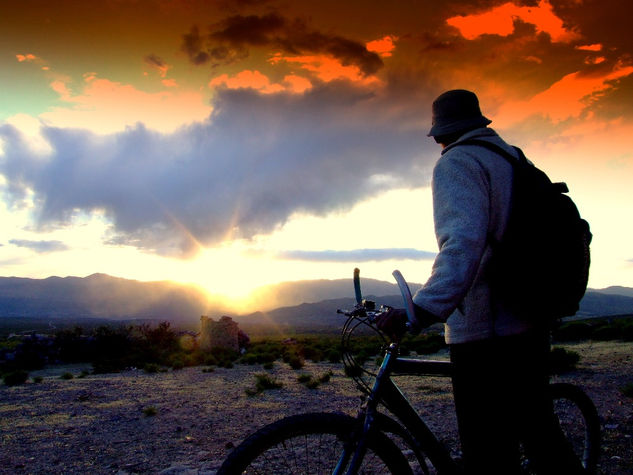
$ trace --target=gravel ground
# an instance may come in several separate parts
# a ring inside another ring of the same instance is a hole
[[[360,399],[354,383],[344,376],[340,365],[308,362],[302,370],[292,370],[278,361],[269,374],[284,384],[282,388],[248,396],[246,390],[255,386],[255,373],[266,372],[259,366],[238,365],[230,369],[218,368],[211,372],[203,372],[201,366],[151,375],[138,371],[60,379],[60,375],[68,371],[78,376],[85,367],[80,366],[51,368],[30,374],[43,376],[42,382],[9,387],[0,384],[0,474],[58,473],[71,474],[121,474],[144,473],[180,474],[213,474],[231,448],[256,429],[283,416],[310,411],[339,411],[355,414]],[[594,401],[600,414],[603,430],[603,445],[600,472],[604,474],[633,474],[633,400],[622,395],[620,388],[633,380],[633,343],[584,343],[567,346],[582,355],[578,370],[556,379],[573,382],[583,387]],[[425,419],[438,432],[454,452],[458,450],[450,386],[446,378],[418,378],[400,377],[398,382],[417,408],[426,414]],[[308,373],[317,377],[329,371],[333,373],[331,380],[315,389],[308,389],[297,381],[297,375]]]

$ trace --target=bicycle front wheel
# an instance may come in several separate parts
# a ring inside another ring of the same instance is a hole
[[[342,414],[322,413],[309,413],[285,418],[262,428],[249,437],[231,452],[216,475],[259,474],[331,474],[336,467],[357,426],[357,419]],[[358,473],[365,474],[412,474],[411,468],[404,456],[393,442],[386,435],[378,433],[369,440],[367,453]]]
[[[598,461],[600,449],[600,423],[597,411],[592,401],[579,387],[566,383],[556,383],[550,385],[550,391],[553,401],[554,411],[559,420],[559,424],[562,430],[577,456],[581,461],[588,473],[595,473]]]

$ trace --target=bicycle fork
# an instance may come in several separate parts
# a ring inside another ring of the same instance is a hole
[[[376,418],[377,406],[380,401],[380,395],[383,381],[388,378],[392,370],[393,363],[396,359],[398,348],[397,344],[391,343],[386,352],[373,386],[365,402],[359,411],[358,419],[363,421],[362,429],[353,435],[347,443],[336,467],[333,473],[335,475],[356,475],[361,466],[367,450],[368,441],[374,428],[374,423]],[[347,466],[347,471],[344,471]]]

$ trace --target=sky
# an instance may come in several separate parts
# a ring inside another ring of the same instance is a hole
[[[409,281],[423,283],[428,277],[437,248],[433,228],[430,180],[440,149],[428,135],[432,100],[445,90],[463,88],[477,92],[483,112],[503,139],[516,145],[555,181],[565,181],[594,235],[589,287],[633,286],[632,210],[633,204],[633,40],[624,1],[612,0],[464,1],[215,0],[103,0],[96,2],[73,0],[0,0],[0,276],[86,276],[96,272],[145,281],[168,280],[199,285],[215,298],[226,297],[239,310],[248,309],[250,292],[258,286],[293,280],[349,278],[358,266],[363,276],[390,281],[392,269],[400,269]]]

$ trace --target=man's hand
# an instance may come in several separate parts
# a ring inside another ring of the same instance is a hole
[[[405,309],[391,309],[379,315],[376,320],[376,324],[379,329],[390,336],[394,340],[399,341],[407,330],[406,324],[408,319]],[[416,326],[420,327],[416,333],[417,334],[421,328],[425,328],[433,324],[441,321],[439,318],[420,307],[414,304]]]
[[[388,335],[394,340],[399,341],[407,330],[406,325],[408,318],[405,309],[399,309],[392,308],[385,312],[380,314],[376,320],[376,326],[382,331]]]

